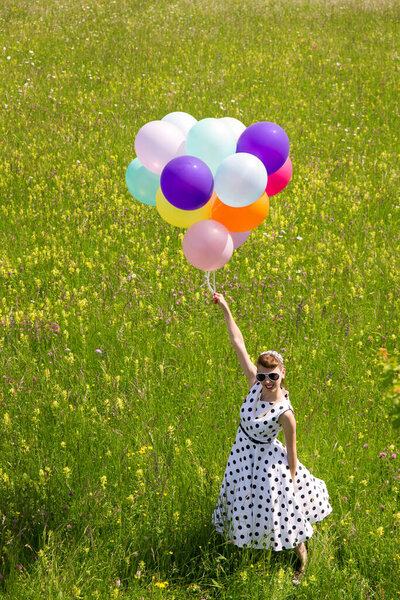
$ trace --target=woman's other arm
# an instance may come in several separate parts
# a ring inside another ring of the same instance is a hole
[[[289,468],[292,476],[293,484],[295,481],[295,476],[297,465],[296,435],[296,421],[293,413],[291,408],[280,415],[278,421],[282,426],[284,432],[285,442],[287,452]]]

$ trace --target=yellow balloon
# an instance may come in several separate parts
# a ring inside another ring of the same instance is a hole
[[[172,205],[165,197],[162,192],[160,187],[156,194],[156,208],[161,217],[170,224],[177,227],[188,228],[198,221],[211,218],[211,198],[204,206],[199,209],[193,210],[182,210]]]

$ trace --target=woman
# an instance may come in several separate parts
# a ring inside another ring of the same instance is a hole
[[[250,391],[240,408],[240,425],[228,460],[217,503],[212,519],[215,529],[239,547],[268,548],[278,551],[293,548],[300,561],[292,581],[297,584],[304,575],[307,556],[305,543],[313,534],[312,524],[320,521],[333,512],[324,480],[316,478],[296,457],[296,423],[288,392],[281,385],[286,373],[282,356],[274,350],[261,353],[257,360],[257,367],[252,363],[247,353],[242,334],[234,321],[228,306],[222,294],[215,293],[212,299],[222,307],[231,340],[248,381]],[[284,432],[286,447],[276,438],[282,428]]]

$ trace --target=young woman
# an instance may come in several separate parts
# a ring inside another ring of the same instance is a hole
[[[292,580],[296,585],[304,575],[307,558],[306,542],[313,534],[312,524],[321,521],[332,512],[327,489],[324,481],[315,477],[296,457],[296,421],[288,393],[281,385],[286,373],[281,354],[273,350],[261,353],[257,360],[257,367],[252,363],[247,353],[242,334],[234,321],[228,306],[222,294],[215,293],[212,299],[222,307],[232,343],[235,349],[241,366],[247,378],[250,390],[240,409],[240,425],[228,460],[217,503],[212,519],[215,529],[239,547],[267,548],[271,546],[274,551],[293,549],[301,562]],[[283,428],[286,446],[275,438]]]

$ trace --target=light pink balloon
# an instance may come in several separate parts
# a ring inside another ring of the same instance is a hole
[[[230,259],[232,255],[234,247],[232,237],[228,229],[221,223],[212,219],[203,219],[195,223],[188,228],[182,241],[183,251],[188,262],[198,269],[205,271],[211,271],[216,270],[225,265]]]
[[[266,193],[268,197],[275,195],[284,189],[289,182],[292,176],[292,165],[289,155],[284,164],[276,171],[268,176],[268,180],[266,189]]]
[[[230,232],[234,245],[234,250],[241,246],[248,238],[252,230],[245,232]]]
[[[138,132],[135,139],[135,152],[141,164],[150,171],[154,173],[160,174],[167,163],[174,158],[185,154],[185,135],[178,127],[173,124],[166,121],[156,120],[146,123]]]

